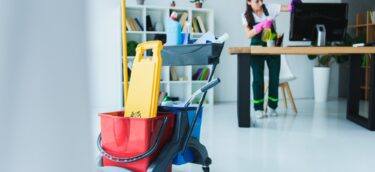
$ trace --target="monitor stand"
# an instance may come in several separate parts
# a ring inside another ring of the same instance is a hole
[[[317,46],[326,46],[326,29],[324,25],[316,25],[317,37]]]

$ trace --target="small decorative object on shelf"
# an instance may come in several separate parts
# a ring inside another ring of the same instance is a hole
[[[206,0],[190,0],[190,2],[195,3],[196,8],[202,8],[203,2]]]
[[[172,1],[170,5],[171,7],[175,7],[176,5],[175,1]]]
[[[137,0],[137,4],[140,5],[144,5],[144,1],[146,0]]]

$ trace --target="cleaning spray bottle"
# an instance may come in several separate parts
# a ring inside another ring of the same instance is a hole
[[[167,40],[166,45],[180,45],[182,44],[181,33],[182,29],[181,25],[177,20],[177,18],[178,14],[174,11],[173,11],[170,16],[170,18],[168,18],[166,22],[166,26]]]

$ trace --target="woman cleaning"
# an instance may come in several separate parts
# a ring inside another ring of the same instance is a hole
[[[263,118],[267,116],[277,116],[278,96],[279,79],[280,67],[280,55],[271,55],[269,56],[260,56],[253,58],[252,57],[251,66],[253,73],[253,82],[254,108],[256,112],[256,118]],[[292,0],[289,5],[269,4],[263,3],[263,0],[246,0],[246,4],[247,8],[245,12],[242,16],[242,21],[247,38],[251,39],[250,45],[265,46],[268,44],[262,41],[262,33],[264,29],[271,29],[272,32],[275,32],[274,21],[280,12],[292,12],[295,4],[301,3],[301,0]],[[269,88],[268,105],[269,107],[268,114],[264,114],[264,63],[266,62],[269,69]]]

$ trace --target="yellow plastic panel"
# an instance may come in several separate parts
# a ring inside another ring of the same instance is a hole
[[[151,118],[155,117],[157,113],[158,100],[160,84],[161,66],[162,65],[161,54],[162,45],[161,41],[149,41],[141,44],[137,46],[136,53],[136,57],[134,61],[131,77],[125,109],[125,117],[130,117]],[[151,59],[143,59],[143,53],[148,49],[153,49],[153,55]]]

